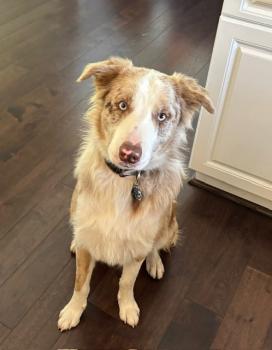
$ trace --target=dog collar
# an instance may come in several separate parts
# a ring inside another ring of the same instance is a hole
[[[107,160],[105,160],[106,165],[115,173],[119,175],[120,177],[135,176],[137,177],[140,173],[141,176],[144,172],[143,170],[139,171],[137,170],[123,169],[118,167],[114,164],[111,162]]]
[[[143,193],[139,185],[139,181],[141,176],[144,172],[143,170],[141,171],[131,170],[127,169],[123,169],[118,167],[114,164],[111,162],[107,160],[105,160],[105,162],[109,169],[120,176],[120,177],[135,176],[135,181],[133,184],[131,191],[132,198],[135,200],[140,201],[143,199]]]

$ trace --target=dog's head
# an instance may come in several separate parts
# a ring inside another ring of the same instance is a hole
[[[129,168],[137,170],[152,169],[162,166],[171,148],[178,144],[186,128],[190,127],[192,115],[201,105],[211,113],[214,109],[206,90],[199,85],[195,80],[179,73],[175,73],[170,76],[154,70],[134,66],[130,60],[115,57],[108,60],[87,65],[77,81],[81,81],[91,77],[95,77],[96,92],[93,99],[93,108],[96,113],[91,113],[91,117],[97,118],[93,123],[100,142],[100,147],[105,158],[121,168]]]

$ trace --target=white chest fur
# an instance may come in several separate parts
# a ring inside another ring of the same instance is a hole
[[[118,183],[110,183],[106,186],[99,187],[99,191],[83,192],[78,196],[76,213],[73,222],[75,229],[75,241],[78,246],[82,246],[89,251],[95,259],[111,265],[122,265],[136,258],[145,257],[152,248],[154,239],[159,229],[159,218],[146,212],[142,215],[132,215],[130,187],[130,182],[124,185],[124,179],[117,179]],[[116,185],[120,187],[116,191]]]

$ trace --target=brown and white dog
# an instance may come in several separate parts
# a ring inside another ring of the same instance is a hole
[[[60,313],[58,327],[62,331],[75,327],[79,323],[81,315],[86,307],[90,280],[96,261],[101,261],[111,265],[118,265],[123,267],[122,275],[120,279],[118,297],[120,319],[133,327],[139,322],[139,308],[134,298],[133,287],[141,266],[145,259],[147,272],[154,278],[162,278],[165,270],[159,254],[161,249],[168,249],[178,241],[178,227],[175,214],[175,201],[181,187],[184,176],[182,147],[186,141],[186,128],[190,127],[192,115],[197,108],[204,106],[209,112],[213,113],[213,105],[205,89],[198,85],[195,80],[179,73],[175,73],[171,76],[149,69],[134,66],[130,60],[115,57],[108,60],[87,65],[78,81],[84,80],[91,77],[95,77],[95,93],[91,100],[91,106],[86,115],[89,125],[89,130],[83,141],[75,171],[77,182],[71,202],[71,217],[74,233],[71,249],[76,252],[76,277],[73,297]]]

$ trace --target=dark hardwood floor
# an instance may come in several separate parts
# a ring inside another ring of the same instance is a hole
[[[135,294],[141,310],[140,324],[134,330],[119,321],[116,296],[120,271],[100,265],[95,269],[88,306],[80,324],[75,330],[61,334],[57,329],[57,315],[72,294],[75,263],[68,250],[71,237],[71,229],[68,222],[68,207],[74,183],[72,175],[74,157],[80,141],[81,117],[86,108],[90,90],[90,83],[75,84],[75,81],[85,64],[114,55],[129,56],[137,64],[156,68],[167,72],[180,71],[195,76],[205,85],[217,25],[223,0],[69,0],[0,0],[0,189],[1,197],[0,266],[0,348],[4,350],[47,350],[51,349],[138,350],[272,350],[272,224],[271,219],[202,189],[185,185],[179,199],[178,217],[184,236],[183,244],[163,256],[166,272],[162,281],[152,281],[143,268],[136,283]]]

